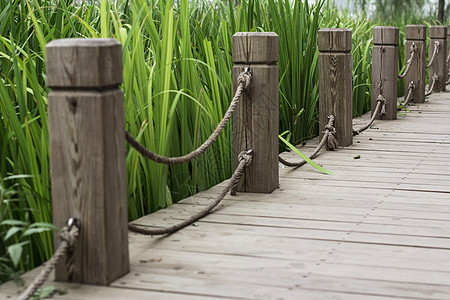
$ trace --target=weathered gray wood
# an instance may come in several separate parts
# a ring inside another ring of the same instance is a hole
[[[446,83],[448,76],[448,71],[446,59],[447,59],[447,26],[430,26],[429,31],[430,38],[429,43],[429,58],[430,60],[434,50],[434,46],[435,42],[439,42],[439,51],[433,63],[429,68],[428,74],[429,84],[431,84],[433,80],[432,78],[434,74],[438,74],[438,78],[433,89],[436,92],[445,91],[446,87]]]
[[[351,31],[347,29],[330,29],[320,29],[318,35],[319,61],[319,127],[322,132],[328,121],[327,116],[334,115],[335,119],[336,137],[340,145],[345,147],[351,145],[353,137],[352,118],[352,57],[350,52],[352,46]]]
[[[386,99],[386,114],[381,116],[378,111],[375,119],[390,120],[397,119],[397,91],[398,69],[398,44],[399,30],[397,27],[383,26],[376,26],[373,30],[373,42],[372,67],[371,110],[373,115],[377,103],[377,99],[380,94]]]
[[[450,25],[447,25],[447,55],[446,59],[447,69],[447,73],[450,73],[450,58],[449,60],[450,54],[450,49],[449,45],[450,41]],[[447,79],[448,81],[448,76]]]
[[[237,87],[237,77],[246,67],[250,67],[252,74],[251,90],[244,93],[233,115],[233,159],[234,169],[238,164],[238,154],[242,151],[253,149],[254,153],[251,165],[246,168],[244,176],[238,186],[237,191],[269,193],[279,186],[278,169],[278,68],[276,64],[278,57],[278,36],[274,33],[238,33],[233,36],[233,59],[236,64],[233,68],[233,74],[234,92]]]
[[[118,87],[122,77],[121,44],[113,39],[96,39],[94,40],[58,40],[47,44],[47,75],[49,87],[54,89],[49,95],[49,125],[52,177],[53,221],[56,226],[62,227],[70,217],[80,218],[82,225],[75,252],[75,278],[69,278],[63,260],[56,269],[56,280],[73,281],[92,284],[107,285],[129,271],[128,246],[126,176],[124,137],[123,93]]]
[[[426,67],[425,69],[426,61],[426,43],[425,43],[427,28],[423,25],[407,25],[405,30],[406,34],[405,53],[405,62],[411,57],[410,49],[413,42],[417,48],[411,67],[409,72],[405,78],[405,100],[408,93],[408,87],[410,82],[415,82],[415,87],[412,98],[412,102],[419,103],[425,102],[425,85]]]

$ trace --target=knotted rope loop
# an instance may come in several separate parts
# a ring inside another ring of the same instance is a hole
[[[244,71],[240,73],[237,79],[238,86],[239,85],[243,85],[244,89],[248,89],[250,87],[252,75],[252,70],[247,67]]]
[[[428,96],[432,94],[430,93],[432,93],[436,82],[439,78],[439,77],[435,72],[432,77],[432,82],[431,86],[427,92],[426,91],[425,96]]]
[[[34,294],[45,282],[48,278],[51,272],[58,263],[63,256],[74,249],[81,226],[79,219],[71,218],[66,226],[62,228],[59,234],[60,243],[58,247],[49,261],[45,263],[44,267],[39,274],[23,293],[19,298],[19,300],[27,300],[31,298]]]
[[[380,94],[377,98],[377,102],[381,102],[381,110],[380,114],[383,115],[387,114],[386,113],[386,105],[387,101],[385,97]]]
[[[238,156],[238,161],[240,162],[244,161],[246,167],[249,166],[252,160],[253,154],[253,149],[246,151],[241,151]]]
[[[408,74],[414,58],[415,54],[417,50],[417,46],[416,45],[413,41],[410,47],[410,58],[407,60],[405,70],[403,74],[402,75],[398,75],[398,78],[404,78]]]
[[[440,47],[440,43],[439,41],[435,41],[434,44],[434,49],[432,57],[430,60],[429,64],[425,66],[427,67],[425,68],[429,68],[433,63],[437,54],[439,53]]]
[[[400,107],[397,108],[398,112],[399,111],[403,109],[404,109],[411,99],[413,94],[414,89],[416,88],[416,84],[412,81],[408,84],[408,93],[406,98],[401,104],[400,102]]]
[[[358,129],[353,129],[353,136],[358,135],[362,132],[369,128],[373,123],[378,113],[380,113],[380,115],[385,115],[386,113],[386,103],[387,101],[380,93],[377,97],[377,103],[375,108],[372,114],[371,118],[366,124],[362,126]]]
[[[157,235],[170,234],[195,222],[209,214],[220,202],[226,195],[230,190],[235,188],[241,179],[246,167],[251,163],[253,154],[253,150],[249,150],[247,151],[242,151],[239,155],[239,164],[233,174],[228,183],[224,189],[217,197],[217,198],[202,210],[193,215],[187,219],[179,223],[169,227],[163,228],[150,228],[146,226],[142,225],[129,223],[128,226],[129,230],[135,232],[140,233],[146,235]]]
[[[333,125],[335,119],[333,115],[329,115],[331,116],[327,116],[329,122],[325,126],[324,134],[319,144],[315,149],[311,155],[309,155],[309,159],[314,159],[323,147],[325,147],[327,151],[333,150],[337,148],[339,144],[334,136],[336,131]],[[278,156],[278,161],[282,164],[289,167],[300,167],[307,163],[305,160],[298,162],[290,162],[284,159],[280,156]]]
[[[144,147],[144,146],[131,136],[132,135],[125,130],[125,138],[131,146],[143,156],[156,162],[171,165],[186,163],[202,155],[216,140],[230,119],[239,101],[242,96],[243,90],[249,88],[251,83],[252,71],[247,67],[237,78],[238,86],[235,95],[232,100],[229,107],[221,121],[208,139],[200,146],[198,148],[187,154],[179,157],[168,157],[157,154]]]

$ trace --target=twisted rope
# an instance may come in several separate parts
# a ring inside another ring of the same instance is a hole
[[[218,195],[216,199],[205,208],[187,219],[179,223],[169,227],[163,228],[159,228],[151,229],[143,227],[137,224],[128,223],[129,230],[138,233],[146,235],[157,235],[170,234],[195,222],[209,214],[220,202],[230,190],[234,188],[239,182],[243,174],[246,167],[249,166],[252,160],[253,150],[240,152],[238,157],[239,161],[239,165],[234,172],[229,182],[222,192]]]
[[[429,87],[429,91],[426,92],[425,95],[426,96],[432,95],[431,94],[433,91],[435,84],[439,77],[437,74],[433,74],[432,79],[433,80],[430,89]]]
[[[238,86],[234,97],[230,105],[223,118],[209,138],[199,147],[193,151],[185,155],[178,157],[170,157],[162,156],[151,151],[146,148],[135,139],[125,130],[125,135],[126,139],[135,150],[145,157],[159,163],[162,163],[172,165],[185,163],[190,161],[205,153],[208,148],[215,142],[231,117],[241,97],[244,90],[245,89],[249,88],[251,81],[251,70],[247,69],[240,74],[237,80]]]
[[[410,50],[410,57],[407,61],[405,70],[403,74],[402,75],[398,75],[398,79],[399,77],[400,79],[406,77],[406,76],[409,72],[413,60],[416,52],[417,51],[417,47],[415,44],[415,42],[414,41],[411,45]]]
[[[416,86],[414,82],[412,81],[411,81],[408,86],[408,93],[406,98],[403,103],[400,104],[401,107],[396,110],[401,110],[406,107],[407,103],[408,104],[412,97],[413,92]]]
[[[377,104],[371,118],[368,122],[368,123],[360,127],[359,129],[353,130],[353,136],[358,135],[362,132],[369,128],[373,123],[379,111],[381,116],[386,114],[386,104],[387,100],[380,94],[377,98]]]
[[[433,63],[437,54],[438,54],[440,48],[440,44],[439,41],[435,41],[434,44],[434,49],[432,57],[428,65],[426,65],[426,68],[429,68]]]
[[[49,261],[45,263],[44,267],[39,274],[34,280],[21,295],[18,300],[27,300],[31,298],[34,294],[45,282],[48,278],[51,272],[55,267],[64,255],[69,252],[73,254],[73,250],[76,244],[77,238],[79,234],[80,227],[80,223],[77,219],[71,218],[69,221],[67,226],[63,227],[59,233],[59,237],[60,243],[58,247]],[[68,261],[73,261],[68,255]],[[68,267],[73,268],[69,263]]]
[[[335,119],[333,115],[327,117],[329,118],[328,123],[325,127],[324,135],[321,140],[319,144],[315,149],[312,154],[308,156],[310,159],[314,159],[321,150],[324,145],[327,151],[333,150],[337,148],[339,144],[337,140],[336,140],[334,136],[336,131],[333,125]],[[278,156],[278,161],[284,165],[290,167],[300,167],[307,163],[305,160],[298,162],[293,163],[288,161],[284,159],[280,156]]]

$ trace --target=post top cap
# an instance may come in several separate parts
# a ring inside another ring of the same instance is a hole
[[[447,37],[447,26],[430,26],[429,30],[429,34],[430,38],[441,39],[446,39]]]
[[[425,25],[407,25],[405,29],[405,31],[406,39],[411,40],[424,40],[426,39],[427,29]]]
[[[279,39],[277,34],[273,32],[236,32],[232,38],[232,59],[234,63],[251,64],[275,64],[278,60],[278,48]]]
[[[119,85],[122,81],[122,47],[121,43],[114,39],[77,39],[63,39],[55,40],[47,44],[46,48],[47,56],[47,85],[51,88],[74,88],[97,89],[103,89]]]
[[[344,28],[320,28],[318,34],[318,45],[319,51],[328,52],[350,52],[352,48],[352,31],[348,29]]]
[[[377,26],[373,28],[373,44],[386,45],[398,45],[399,41],[399,29],[398,27],[390,26]]]

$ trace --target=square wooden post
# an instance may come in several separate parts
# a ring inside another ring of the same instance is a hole
[[[446,63],[447,53],[447,26],[430,26],[429,31],[430,40],[429,41],[429,61],[433,54],[435,47],[435,42],[439,42],[439,51],[436,56],[432,64],[430,65],[428,74],[429,82],[430,86],[433,80],[432,78],[434,74],[438,74],[438,78],[433,89],[434,92],[446,91],[446,83],[448,74],[447,61]]]
[[[448,82],[450,70],[450,46],[449,48],[450,42],[450,25],[447,25],[447,51],[446,55],[447,73],[447,79],[446,79]]]
[[[385,26],[376,26],[373,30],[372,81],[371,87],[372,91],[371,96],[371,110],[373,116],[377,103],[377,99],[380,94],[386,99],[386,114],[381,116],[379,111],[377,114],[376,119],[388,120],[393,120],[397,118],[397,92],[398,70],[398,52],[399,30],[397,27]]]
[[[412,62],[410,71],[405,78],[405,100],[408,94],[408,88],[410,81],[414,82],[415,86],[412,96],[412,101],[418,103],[423,103],[425,100],[425,87],[426,65],[426,42],[425,44],[427,30],[426,26],[422,25],[407,25],[405,31],[406,36],[405,51],[405,62],[411,57],[410,50],[412,43],[414,43],[416,47],[416,52],[414,58]]]
[[[278,140],[279,97],[278,86],[278,35],[274,33],[241,32],[234,35],[232,39],[233,45],[233,78],[234,92],[237,88],[237,78],[244,69],[249,67],[252,73],[252,77],[250,90],[244,92],[233,115],[233,164],[235,169],[238,164],[238,154],[242,151],[254,149],[252,163],[246,168],[242,179],[238,186],[236,191],[249,192],[270,193],[279,186],[278,155],[279,151]]]
[[[81,220],[81,230],[75,250],[75,270],[70,279],[63,259],[56,269],[55,275],[56,280],[77,282],[100,285],[106,285],[129,272],[126,177],[124,127],[123,92],[117,87],[122,81],[122,58],[121,43],[112,39],[64,39],[50,42],[47,46],[47,82],[52,91],[49,95],[49,119],[52,185],[53,223],[62,228],[70,217],[75,217]]]
[[[319,61],[319,125],[322,137],[325,125],[328,123],[327,115],[335,115],[336,138],[341,146],[348,146],[352,144],[353,139],[352,116],[352,57],[351,53],[352,45],[352,33],[349,29],[333,28],[325,28],[319,30],[318,35]]]

